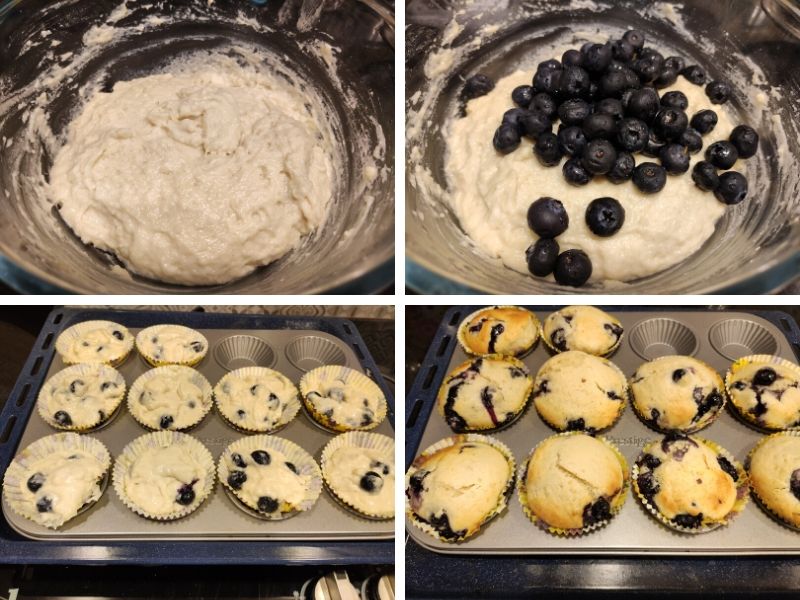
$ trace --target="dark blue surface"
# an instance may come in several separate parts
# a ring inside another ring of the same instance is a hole
[[[110,542],[57,542],[28,540],[16,533],[0,514],[0,564],[110,564],[122,562],[128,565],[268,565],[302,564],[306,565],[389,564],[394,562],[394,541],[358,542],[314,542],[310,543],[254,541]],[[55,341],[61,331],[78,322],[89,320],[112,320],[134,329],[157,324],[179,324],[198,329],[312,329],[325,332],[340,338],[352,348],[365,371],[380,387],[388,402],[388,420],[394,427],[394,399],[354,324],[347,319],[315,317],[295,317],[198,313],[55,309],[49,316],[0,415],[0,472],[4,472],[16,452],[18,444],[34,405],[37,394],[55,354]]]

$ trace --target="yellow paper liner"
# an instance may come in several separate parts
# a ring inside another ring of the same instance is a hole
[[[476,427],[472,427],[459,431],[453,430],[455,434],[468,433],[492,433],[504,430],[516,422],[525,411],[531,399],[531,395],[534,387],[534,379],[527,366],[520,359],[513,357],[498,354],[471,357],[449,371],[445,377],[437,393],[436,404],[438,414],[444,418],[444,403],[446,383],[452,373],[467,366],[477,360],[488,360],[501,361],[521,369],[525,372],[528,380],[528,386],[524,396],[524,400],[519,409],[514,414],[512,418],[507,420],[495,427],[480,428]],[[448,423],[447,425],[452,429]]]
[[[625,458],[616,446],[609,440],[601,436],[595,436],[579,431],[570,431],[553,435],[543,440],[533,448],[524,462],[520,467],[517,479],[517,485],[518,499],[524,512],[530,521],[544,531],[553,535],[564,537],[579,537],[595,531],[607,525],[621,510],[626,500],[630,486],[630,469]],[[580,528],[569,529],[559,528],[551,526],[533,512],[529,505],[526,486],[527,473],[531,459],[538,448],[548,440],[558,437],[567,437],[577,435],[587,435],[603,443],[613,452],[619,462],[623,475],[623,483],[621,488],[610,502],[611,518]]]
[[[785,527],[800,532],[800,523],[795,524],[788,520],[779,513],[770,507],[767,501],[760,496],[752,483],[752,477],[750,477],[750,492],[757,505],[769,516]],[[769,440],[777,437],[786,436],[800,438],[800,431],[795,430],[777,432],[761,438],[751,450],[749,451],[745,461],[745,469],[750,473],[750,464],[752,457],[759,448]]]
[[[47,424],[56,429],[84,433],[95,430],[112,419],[125,398],[127,387],[124,377],[115,369],[103,363],[80,363],[68,367],[56,373],[47,380],[42,387],[37,398],[37,409],[40,416]],[[42,399],[45,390],[62,379],[79,376],[94,368],[98,368],[102,372],[107,372],[109,376],[114,376],[118,384],[122,386],[122,393],[116,403],[112,406],[103,420],[99,419],[99,413],[96,421],[87,425],[73,425],[66,427],[59,424],[47,413]]]
[[[144,420],[138,409],[139,404],[134,401],[139,397],[142,387],[147,380],[157,375],[173,370],[177,371],[187,370],[192,372],[192,381],[202,389],[203,393],[202,406],[203,410],[199,417],[196,421],[180,427],[170,427],[167,431],[187,431],[202,422],[210,411],[213,405],[211,385],[200,372],[190,367],[182,365],[166,365],[149,370],[137,378],[132,385],[128,393],[127,406],[130,413],[139,424],[148,429],[156,431],[161,431],[160,427],[148,424]]]
[[[394,462],[394,440],[387,436],[379,434],[364,432],[348,432],[332,438],[322,450],[320,462],[323,480],[325,487],[334,499],[349,509],[367,518],[378,520],[384,520],[393,518],[395,514],[394,508],[388,513],[376,513],[367,511],[346,500],[343,496],[339,494],[329,480],[327,474],[326,465],[335,451],[344,447],[350,447],[372,449],[388,452]]]
[[[372,380],[361,372],[342,366],[329,365],[316,368],[304,374],[299,383],[299,387],[304,407],[311,418],[325,429],[332,432],[363,431],[371,430],[379,426],[387,416],[387,402],[379,386]],[[371,393],[379,396],[379,402],[373,423],[364,427],[352,427],[333,422],[320,412],[316,410],[314,403],[307,398],[308,393],[313,391],[317,380],[325,380],[329,378],[343,380],[348,384],[363,387]]]
[[[110,325],[117,329],[124,331],[125,335],[124,345],[120,355],[103,361],[96,361],[112,367],[120,366],[127,359],[134,347],[134,338],[130,331],[124,326],[115,322],[102,320],[94,320],[78,323],[64,330],[56,339],[55,348],[65,365],[87,364],[93,361],[81,361],[68,359],[65,355],[66,350],[65,347],[68,342],[80,337],[84,330],[100,326],[103,327]]]
[[[255,433],[274,433],[282,429],[294,419],[299,411],[301,406],[297,389],[288,377],[273,369],[262,367],[243,367],[229,372],[221,378],[213,388],[214,401],[217,411],[226,423],[236,430],[246,434]],[[287,405],[281,416],[281,418],[274,427],[267,429],[260,429],[248,428],[238,424],[233,421],[232,415],[226,413],[220,402],[218,390],[225,381],[232,378],[250,375],[273,374],[284,380],[291,385],[295,390],[295,396]]]
[[[548,315],[541,324],[540,329],[540,335],[546,347],[556,354],[563,352],[563,351],[555,347],[550,340],[545,334],[545,328],[549,319],[553,316],[560,313],[564,308],[568,308],[570,307],[565,307]],[[624,330],[615,343],[606,351],[600,354],[593,354],[593,355],[607,358],[617,350],[621,344],[624,337]],[[621,322],[612,315],[603,311],[601,311],[618,325],[622,327]],[[569,347],[567,350],[571,350]]]
[[[101,498],[107,486],[109,468],[111,464],[111,456],[104,444],[95,438],[72,432],[54,434],[35,441],[15,456],[5,473],[3,483],[3,496],[14,513],[39,525],[52,529],[58,529],[76,516],[85,512]],[[99,493],[97,498],[89,499],[73,516],[68,516],[61,525],[45,524],[38,520],[38,512],[21,491],[20,486],[30,475],[27,463],[46,457],[61,449],[86,451],[96,458],[102,465],[103,474],[98,484]]]
[[[512,452],[507,446],[497,439],[491,436],[473,433],[465,433],[447,437],[433,444],[427,448],[415,458],[405,475],[405,513],[410,522],[420,530],[445,543],[455,543],[462,542],[475,535],[490,521],[505,510],[514,488],[516,476],[516,463]],[[486,444],[499,451],[508,460],[509,472],[507,483],[494,509],[485,515],[482,521],[473,530],[456,539],[449,539],[444,537],[433,527],[428,523],[424,521],[413,511],[407,491],[410,484],[410,479],[427,458],[435,454],[440,450],[462,443],[471,443],[469,442]]]
[[[218,477],[223,486],[243,505],[266,520],[282,520],[312,509],[320,496],[322,488],[322,476],[319,467],[310,454],[298,445],[286,439],[271,435],[260,434],[241,438],[229,444],[220,455],[217,467]],[[257,506],[251,505],[239,490],[232,488],[228,482],[229,469],[224,458],[232,453],[238,453],[244,456],[248,456],[255,450],[276,450],[284,455],[288,461],[293,463],[300,474],[310,477],[304,500],[297,505],[293,505],[285,501],[281,501],[278,513],[264,513],[258,510]]]
[[[650,422],[646,416],[641,413],[636,403],[632,385],[628,385],[629,395],[629,401],[634,412],[643,424],[652,430],[660,433],[665,434],[671,431],[676,431],[686,434],[693,434],[706,428],[715,422],[724,411],[728,398],[725,384],[722,378],[716,370],[705,362],[693,357],[678,355],[672,355],[668,356],[663,356],[646,362],[641,365],[655,362],[680,356],[682,358],[688,358],[701,364],[711,371],[716,377],[717,381],[717,386],[722,397],[722,405],[715,411],[710,411],[704,415],[703,419],[712,415],[708,420],[698,423],[693,426],[687,428],[663,429]]]
[[[795,430],[800,431],[800,427],[795,427],[791,426],[775,428],[760,423],[744,409],[739,407],[731,390],[732,380],[738,370],[745,366],[752,364],[762,364],[766,367],[770,365],[779,365],[787,367],[796,373],[798,380],[800,380],[800,366],[789,360],[773,355],[751,355],[740,358],[733,362],[726,374],[724,384],[734,412],[737,417],[743,422],[760,432],[765,432],[790,431]]]
[[[460,346],[467,355],[478,357],[485,356],[512,356],[518,358],[524,357],[534,349],[540,336],[541,325],[535,314],[527,309],[518,306],[504,305],[497,305],[482,308],[470,314],[461,321],[457,330],[457,340]],[[532,318],[535,333],[533,339],[527,347],[521,351],[513,355],[504,355],[500,353],[480,353],[472,350],[466,342],[464,330],[469,322],[481,313],[493,309],[512,309],[522,311],[528,313]]]
[[[640,491],[638,485],[639,467],[637,463],[640,457],[649,452],[651,448],[661,444],[663,440],[655,440],[645,445],[637,460],[633,463],[631,476],[633,483],[634,492],[644,508],[655,518],[665,526],[681,533],[696,534],[706,533],[727,525],[742,511],[747,503],[749,488],[749,477],[742,464],[729,452],[714,442],[703,438],[691,437],[695,442],[703,443],[717,454],[727,459],[736,469],[739,476],[738,481],[734,482],[736,489],[737,498],[731,510],[722,520],[703,524],[699,527],[695,528],[686,527],[678,525],[661,513],[656,506],[649,501]]]
[[[135,513],[148,519],[160,521],[170,521],[182,518],[190,514],[199,508],[213,490],[215,482],[215,473],[213,457],[205,446],[195,438],[184,433],[176,431],[157,431],[140,436],[127,444],[120,455],[116,460],[113,471],[113,486],[117,495],[124,504]],[[131,500],[126,493],[124,487],[127,471],[141,453],[152,448],[165,448],[176,444],[184,446],[191,456],[206,469],[206,477],[204,486],[195,488],[195,499],[189,506],[183,506],[176,504],[177,508],[172,512],[160,515],[150,513]]]
[[[158,367],[170,365],[179,365],[191,367],[200,363],[207,354],[209,350],[209,344],[207,339],[203,334],[196,330],[181,325],[169,324],[161,324],[148,327],[140,331],[136,336],[135,345],[138,353],[147,363],[154,367]],[[142,348],[142,341],[158,333],[165,328],[170,329],[181,329],[199,337],[204,341],[204,350],[195,357],[189,360],[183,361],[173,361],[159,360],[146,353]]]

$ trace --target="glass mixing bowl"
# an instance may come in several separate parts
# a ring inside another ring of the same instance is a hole
[[[393,280],[394,230],[394,69],[392,7],[385,0],[326,4],[308,0],[249,2],[242,0],[171,0],[149,3],[128,1],[128,14],[120,19],[117,11],[124,1],[64,0],[0,0],[0,262],[0,278],[22,292],[139,293],[198,293],[261,294],[377,291]],[[23,130],[31,100],[23,92],[43,83],[55,52],[59,66],[73,64],[72,83],[47,96],[50,125],[56,135],[63,131],[80,100],[80,85],[102,71],[108,84],[152,73],[176,54],[220,46],[231,40],[256,45],[313,86],[330,116],[343,171],[327,223],[287,255],[241,279],[219,286],[183,287],[149,280],[127,273],[113,256],[83,244],[59,218],[57,209],[31,197],[25,175],[37,169],[46,175],[52,158],[49,154],[14,156],[12,150]],[[117,26],[126,28],[126,35],[104,45],[90,60],[77,64],[83,37],[94,25],[101,25],[111,17]],[[320,41],[334,48],[333,56],[314,49]],[[365,178],[366,169],[377,177]]]
[[[479,0],[472,2],[445,0],[412,0],[407,6],[407,165],[406,198],[407,286],[424,293],[682,293],[766,293],[784,286],[800,272],[800,173],[796,168],[800,155],[800,42],[778,26],[755,0],[704,1],[688,0],[681,4],[644,0],[607,1]],[[480,71],[496,79],[513,72],[529,53],[560,38],[588,31],[606,35],[632,28],[644,31],[651,45],[672,48],[691,62],[702,65],[713,78],[761,83],[763,98],[753,99],[748,86],[735,86],[733,109],[761,134],[760,152],[747,163],[751,191],[748,201],[726,210],[711,238],[694,255],[665,271],[617,286],[588,285],[576,290],[511,270],[492,257],[477,250],[461,228],[446,199],[447,182],[444,169],[446,146],[443,123],[458,111],[458,97],[465,79]],[[455,12],[458,26],[449,25]]]

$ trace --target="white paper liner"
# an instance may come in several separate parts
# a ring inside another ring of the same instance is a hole
[[[787,367],[796,373],[798,380],[800,380],[800,365],[786,359],[772,355],[750,355],[740,358],[733,362],[726,374],[724,383],[727,394],[730,399],[735,415],[741,419],[744,423],[761,432],[791,431],[796,430],[800,431],[799,427],[774,428],[761,424],[745,410],[741,409],[737,404],[731,391],[732,380],[738,370],[747,365],[752,364],[762,364],[766,367],[773,365],[778,365]]]
[[[311,370],[302,377],[299,383],[299,387],[304,405],[312,419],[329,431],[342,432],[357,430],[365,431],[377,428],[386,417],[387,411],[387,402],[379,386],[367,376],[356,370],[341,366],[328,365]],[[364,427],[351,427],[330,421],[325,415],[316,410],[314,403],[307,398],[308,393],[314,390],[318,382],[340,379],[347,384],[356,386],[366,390],[369,394],[379,396],[379,401],[374,421],[369,425]]]
[[[231,371],[222,377],[213,388],[214,402],[219,413],[225,422],[237,430],[246,433],[274,433],[286,426],[295,418],[301,407],[298,390],[288,377],[275,370],[264,367],[245,367]],[[254,429],[237,424],[234,420],[234,416],[226,411],[220,402],[219,391],[222,385],[230,379],[251,376],[274,375],[285,381],[295,389],[295,395],[288,403],[275,426],[271,428]]]
[[[777,432],[761,438],[749,452],[746,458],[744,466],[748,473],[750,481],[750,492],[757,505],[769,516],[785,527],[800,532],[800,525],[792,523],[786,519],[779,513],[770,507],[769,503],[759,495],[752,482],[752,477],[750,473],[751,468],[750,465],[752,457],[759,448],[769,440],[777,437],[786,436],[800,438],[800,431],[795,430]]]
[[[3,495],[11,509],[20,516],[38,524],[53,529],[57,529],[79,514],[85,512],[102,497],[108,482],[108,471],[111,464],[111,456],[105,445],[95,438],[71,432],[54,434],[35,441],[15,456],[5,473],[3,483]],[[101,463],[104,475],[100,483],[97,497],[88,501],[73,515],[67,517],[62,525],[58,526],[42,523],[38,518],[39,513],[22,492],[21,485],[25,484],[30,476],[29,465],[42,458],[46,458],[59,450],[83,450],[92,455]]]
[[[167,324],[149,326],[141,331],[136,335],[136,348],[141,357],[150,365],[156,367],[171,365],[193,366],[201,362],[207,354],[209,349],[209,345],[208,341],[204,335],[198,331],[181,325]],[[184,330],[191,335],[198,337],[204,341],[204,350],[200,353],[196,353],[196,356],[189,360],[183,361],[169,361],[156,359],[152,356],[148,355],[142,348],[143,341],[163,331],[165,329],[177,329]]]
[[[470,348],[466,341],[465,332],[466,327],[476,316],[485,311],[493,309],[512,309],[522,311],[527,313],[531,316],[535,332],[532,340],[527,347],[513,356],[517,358],[524,357],[532,351],[541,335],[541,324],[535,314],[527,309],[518,306],[504,305],[497,305],[482,308],[472,313],[463,319],[459,325],[457,332],[457,341],[466,354],[472,356],[490,356],[490,353],[485,354],[476,352]],[[495,353],[495,355],[500,355],[500,353]]]
[[[548,349],[555,353],[559,353],[563,351],[554,346],[545,334],[545,328],[550,318],[561,312],[563,308],[552,313],[545,318],[540,327],[540,336]],[[620,346],[624,337],[624,330],[615,343],[606,351],[600,354],[594,354],[595,356],[608,357],[614,353]],[[622,327],[621,322],[615,317],[604,311],[601,311],[616,324]],[[571,351],[571,348],[566,349]]]
[[[168,431],[185,431],[201,423],[213,406],[212,396],[213,392],[210,384],[200,372],[190,367],[182,365],[167,365],[149,370],[136,379],[129,390],[127,402],[128,410],[137,422],[148,429],[159,431],[160,427],[148,424],[144,421],[139,409],[139,403],[135,401],[139,396],[145,383],[152,377],[165,373],[187,371],[191,371],[191,381],[203,390],[202,411],[199,416],[194,422],[178,427],[172,426]]]
[[[66,350],[70,343],[75,340],[80,338],[86,330],[93,329],[99,327],[111,326],[115,329],[119,329],[125,333],[124,343],[118,356],[109,357],[109,359],[102,361],[97,361],[110,366],[118,366],[124,362],[131,352],[134,346],[134,339],[132,334],[126,327],[115,322],[102,320],[93,320],[78,323],[64,330],[58,337],[55,344],[56,351],[66,365],[70,365],[91,362],[89,361],[77,361],[68,359],[65,355]]]
[[[393,439],[384,435],[357,431],[345,433],[332,438],[322,450],[320,462],[323,480],[326,488],[335,499],[349,509],[365,517],[377,520],[392,519],[396,513],[393,508],[390,513],[376,513],[367,511],[348,501],[338,493],[329,480],[327,473],[327,465],[330,458],[336,450],[347,447],[372,449],[388,453],[394,460],[394,451],[395,445]],[[395,469],[395,480],[397,480],[397,474]]]
[[[213,457],[206,447],[198,440],[184,433],[173,431],[158,431],[139,436],[126,445],[121,454],[116,460],[113,471],[113,487],[120,500],[131,510],[137,514],[146,518],[159,521],[169,521],[178,519],[186,516],[198,509],[212,491],[215,483],[215,473]],[[165,448],[174,445],[182,445],[196,461],[206,469],[206,478],[203,486],[194,487],[195,499],[189,506],[183,506],[176,504],[176,509],[172,512],[160,515],[150,513],[133,502],[125,492],[125,481],[128,471],[142,453],[153,448]]]

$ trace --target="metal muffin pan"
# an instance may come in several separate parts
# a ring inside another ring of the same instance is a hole
[[[604,528],[585,536],[570,538],[557,537],[541,530],[524,515],[515,490],[506,510],[484,526],[476,536],[457,544],[444,543],[422,532],[407,520],[407,532],[418,544],[434,552],[482,556],[489,554],[510,555],[594,554],[599,555],[672,555],[690,553],[711,555],[800,554],[800,534],[777,523],[751,500],[729,526],[704,534],[683,534],[667,529],[646,512],[631,491],[621,512]],[[678,347],[714,367],[723,377],[733,359],[749,354],[774,344],[774,354],[796,361],[791,342],[777,325],[762,317],[745,313],[709,311],[609,311],[622,322],[625,331],[621,345],[610,358],[628,377],[646,360],[671,353]],[[448,310],[407,400],[406,467],[424,448],[453,433],[435,407],[436,394],[445,374],[468,357],[455,341],[458,324],[477,307],[459,307]],[[752,429],[733,416],[729,405],[713,424],[694,435],[716,441],[742,462],[749,451],[764,434]],[[491,434],[508,445],[520,466],[534,446],[555,432],[541,420],[531,400],[524,414],[512,426]],[[628,404],[617,424],[601,434],[615,443],[631,465],[647,441],[663,437],[642,423]],[[540,339],[533,351],[522,359],[534,376],[540,367],[552,354]],[[542,322],[555,309],[533,311]],[[795,324],[784,315],[787,329]],[[719,335],[720,328],[727,329],[724,338]]]
[[[76,540],[97,541],[120,540],[250,540],[259,539],[296,541],[384,540],[394,538],[393,520],[377,521],[361,518],[344,509],[324,490],[311,510],[281,521],[266,521],[247,514],[226,496],[221,483],[217,481],[212,493],[195,512],[184,518],[170,522],[158,522],[140,517],[123,505],[110,485],[96,505],[55,531],[40,526],[13,513],[3,499],[2,508],[6,521],[20,535],[37,540]],[[285,350],[295,339],[312,335],[332,344],[343,354],[346,366],[364,372],[362,365],[352,348],[342,340],[326,332],[312,330],[207,329],[194,327],[209,339],[210,350],[196,367],[213,386],[229,371],[222,367],[230,353],[217,350],[230,350],[228,341],[241,336],[250,336],[262,341],[273,352],[254,352],[255,359],[266,356],[271,368],[280,371],[297,385],[304,372],[290,363]],[[216,461],[229,443],[244,436],[225,423],[215,407],[200,424],[186,432],[206,445]],[[90,434],[105,444],[115,459],[129,441],[150,431],[135,422],[124,402],[121,412],[109,425]],[[289,425],[275,435],[297,442],[318,461],[323,448],[334,436],[315,425],[302,409]],[[39,438],[56,433],[34,410],[30,414],[15,454]],[[136,378],[152,368],[134,351],[117,369],[124,376],[129,389]],[[56,353],[43,381],[66,366]],[[394,437],[392,426],[387,419],[372,431]],[[236,368],[247,365],[247,360],[240,357],[234,364]],[[31,389],[30,396],[35,400],[39,389]],[[130,327],[135,336],[142,328]],[[158,322],[158,313],[153,313],[153,319]]]

